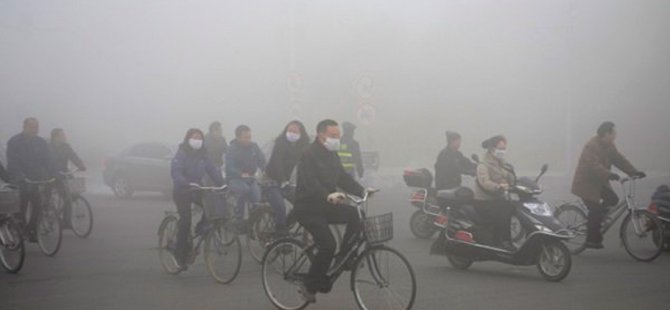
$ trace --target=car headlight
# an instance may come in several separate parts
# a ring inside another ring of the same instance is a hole
[[[552,213],[550,208],[548,204],[543,202],[528,202],[523,204],[532,214],[543,216],[552,216]]]

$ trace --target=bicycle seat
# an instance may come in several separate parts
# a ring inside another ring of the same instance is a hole
[[[469,188],[461,186],[453,189],[443,190],[439,190],[436,195],[437,199],[440,204],[445,204],[449,205],[456,204],[456,205],[468,202],[471,202],[474,198],[474,192]]]

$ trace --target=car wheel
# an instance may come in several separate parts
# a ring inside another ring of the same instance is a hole
[[[111,187],[116,197],[123,198],[128,198],[132,196],[133,192],[132,188],[127,178],[121,175],[116,175],[118,176],[115,176],[112,182],[112,186]]]

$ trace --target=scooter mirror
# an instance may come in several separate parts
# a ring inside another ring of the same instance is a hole
[[[474,162],[479,163],[479,158],[477,154],[472,154],[471,157]]]
[[[541,174],[545,174],[548,170],[548,164],[545,163],[545,165],[544,163],[541,169]]]

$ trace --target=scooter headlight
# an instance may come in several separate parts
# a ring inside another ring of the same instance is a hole
[[[545,216],[552,216],[552,213],[550,208],[548,204],[543,202],[529,202],[523,204],[530,212],[536,215]]]

